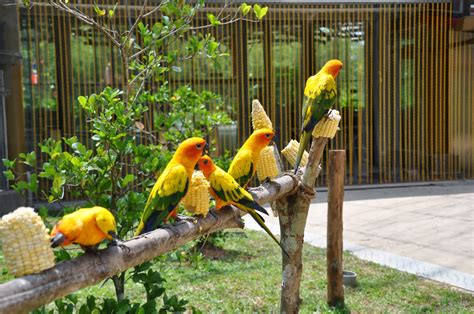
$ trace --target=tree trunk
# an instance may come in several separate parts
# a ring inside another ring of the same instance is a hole
[[[302,272],[302,252],[304,237],[304,233],[308,211],[311,200],[315,195],[314,186],[316,179],[319,174],[320,169],[319,165],[327,142],[327,138],[314,138],[309,155],[308,164],[304,170],[301,182],[296,193],[287,196],[279,199],[276,203],[280,222],[281,238],[281,243],[290,256],[288,257],[283,254],[282,273],[281,301],[280,308],[281,312],[289,314],[298,313],[301,301],[299,292]]]

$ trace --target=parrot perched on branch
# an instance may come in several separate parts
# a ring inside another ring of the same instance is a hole
[[[216,201],[216,209],[219,209],[226,205],[231,204],[237,207],[251,216],[280,247],[285,254],[288,255],[282,245],[264,223],[264,219],[256,212],[258,211],[267,215],[269,213],[261,206],[255,202],[251,194],[238,184],[238,183],[231,175],[215,165],[209,156],[202,156],[198,162],[199,167],[210,184],[209,191]]]
[[[273,129],[263,128],[254,131],[239,150],[229,166],[228,174],[230,174],[237,182],[241,187],[245,188],[256,172],[257,166],[261,151],[270,143],[274,135]]]
[[[336,83],[335,79],[343,65],[341,61],[337,60],[329,60],[316,75],[309,77],[306,83],[304,94],[306,97],[302,112],[302,117],[303,121],[300,139],[300,144],[295,165],[294,173],[296,174],[305,150],[308,148],[310,140],[312,136],[312,132],[316,125],[329,111],[336,101],[337,91]]]
[[[207,147],[205,139],[194,137],[186,140],[181,143],[170,161],[156,182],[152,189],[148,199],[138,227],[134,236],[154,230],[170,217],[176,217],[176,210],[179,203],[186,194],[197,162]]]
[[[110,211],[102,207],[97,206],[90,208],[82,208],[72,213],[66,215],[56,224],[51,233],[51,247],[64,246],[72,244],[79,244],[84,248],[93,247],[99,244],[104,240],[117,240],[116,227],[116,222],[114,217]]]

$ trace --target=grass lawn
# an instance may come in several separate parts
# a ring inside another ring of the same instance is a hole
[[[191,263],[188,259],[180,263],[174,254],[160,257],[156,262],[156,266],[167,281],[166,286],[168,295],[176,294],[188,300],[189,304],[205,313],[212,312],[278,312],[280,287],[281,266],[278,248],[267,236],[262,233],[251,231],[236,231],[229,233],[222,245],[225,250],[214,250],[210,252],[220,257],[198,259]],[[419,312],[468,313],[474,311],[474,295],[434,282],[358,259],[346,253],[345,258],[345,268],[354,271],[358,274],[359,287],[346,289],[346,311],[361,312]],[[304,270],[301,291],[303,301],[300,313],[325,312],[333,311],[326,306],[326,284],[325,251],[306,245],[304,251]],[[81,299],[91,293],[98,297],[113,297],[113,286],[109,280],[101,289],[99,285],[82,290],[76,294]],[[135,284],[130,280],[127,284],[127,292],[131,299],[140,300],[145,296],[142,286]],[[9,275],[2,274],[0,278],[0,282],[7,280]],[[185,252],[181,249],[177,254]]]

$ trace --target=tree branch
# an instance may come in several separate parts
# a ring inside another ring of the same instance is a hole
[[[243,213],[235,207],[225,207],[211,215],[198,219],[196,223],[188,222],[181,222],[143,235],[123,243],[128,249],[120,247],[110,247],[95,254],[87,253],[77,258],[58,264],[54,267],[40,273],[15,279],[0,285],[0,313],[21,313],[29,311],[83,288],[93,285],[105,279],[165,253],[172,251],[190,241],[207,234],[229,228],[243,228],[243,223],[240,217]],[[252,190],[256,200],[261,204],[272,201],[289,193],[297,188],[298,182],[293,176],[286,174]]]

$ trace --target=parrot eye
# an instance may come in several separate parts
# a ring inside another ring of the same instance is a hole
[[[199,150],[200,149],[202,148],[202,144],[196,144],[196,146]]]
[[[208,160],[204,160],[203,163],[206,165],[208,162]]]
[[[272,135],[268,133],[264,135],[267,137],[265,138],[270,138],[271,136]]]

